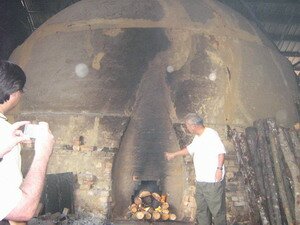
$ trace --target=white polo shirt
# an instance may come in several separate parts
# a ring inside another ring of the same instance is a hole
[[[3,156],[3,160],[0,163],[0,221],[3,219],[16,207],[20,200],[22,195],[22,191],[19,188],[23,180],[23,177],[21,171],[21,159],[20,152],[21,150],[20,145],[16,145],[12,151]],[[0,113],[0,129],[3,131],[10,129],[11,124],[6,121],[6,117]]]
[[[196,135],[193,140],[191,144],[187,146],[187,151],[188,149],[189,154],[193,156],[193,161],[195,169],[196,179],[199,182],[207,182],[211,183],[215,182],[215,175],[218,165],[218,155],[226,153],[225,148],[218,134],[215,130],[206,127],[201,135]],[[223,166],[223,179],[225,174],[224,165]]]

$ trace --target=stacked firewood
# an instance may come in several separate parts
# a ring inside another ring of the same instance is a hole
[[[228,133],[232,140],[235,148],[240,167],[240,171],[243,176],[250,200],[250,208],[254,211],[251,213],[260,215],[260,223],[264,225],[300,224],[300,171],[299,167],[300,163],[300,142],[296,130],[279,127],[273,119],[259,120],[254,122],[253,127],[246,128],[245,132],[238,132],[234,129],[229,128]],[[254,222],[251,224],[258,224]]]
[[[148,191],[142,191],[134,198],[134,202],[129,206],[129,211],[130,215],[133,219],[142,220],[149,220],[156,221],[161,220],[163,221],[172,220],[172,221],[176,220],[176,215],[170,212],[169,203],[165,200],[167,200],[166,195],[161,195],[155,192],[152,193]]]

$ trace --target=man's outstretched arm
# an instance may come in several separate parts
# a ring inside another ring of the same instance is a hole
[[[189,154],[188,150],[186,149],[188,148],[184,148],[180,150],[175,152],[165,152],[165,158],[169,161],[173,159],[178,156],[184,156]]]

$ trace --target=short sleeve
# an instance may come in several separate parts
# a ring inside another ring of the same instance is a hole
[[[22,191],[18,188],[13,188],[9,185],[1,184],[0,187],[0,203],[1,201],[0,208],[0,221],[6,217],[17,205],[20,201],[22,196]]]
[[[226,152],[224,145],[221,140],[218,134],[216,134],[216,138],[214,139],[216,139],[215,144],[216,145],[215,148],[217,154],[225,154]]]
[[[195,136],[194,138],[191,144],[190,144],[186,147],[190,155],[194,155],[195,151],[197,148],[196,149]]]

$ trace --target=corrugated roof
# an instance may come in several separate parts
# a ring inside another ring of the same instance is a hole
[[[289,59],[293,66],[296,74],[300,75],[300,0],[218,0],[221,2],[229,6],[235,10],[239,12],[251,21],[257,24],[262,30],[273,42],[278,48],[281,53]]]

